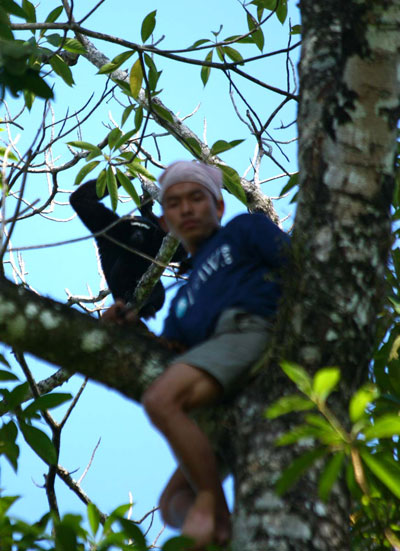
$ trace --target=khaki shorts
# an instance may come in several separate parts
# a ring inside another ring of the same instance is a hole
[[[248,372],[267,347],[273,320],[253,314],[248,313],[241,309],[231,308],[223,312],[218,319],[214,332],[207,340],[175,358],[173,363],[184,363],[203,370],[213,376],[222,386],[225,392],[232,392],[246,376]]]

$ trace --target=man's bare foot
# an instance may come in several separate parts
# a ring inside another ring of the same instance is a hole
[[[202,491],[197,496],[193,505],[189,510],[182,528],[182,534],[194,540],[194,544],[192,549],[198,550],[202,550],[209,544],[215,542],[216,517],[215,508],[215,498],[210,491]]]

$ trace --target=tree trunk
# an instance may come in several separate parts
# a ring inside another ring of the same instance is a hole
[[[356,384],[366,376],[374,341],[376,320],[382,301],[385,266],[390,245],[390,205],[394,187],[394,169],[400,88],[398,71],[400,47],[400,0],[353,1],[339,2],[335,0],[301,0],[303,45],[300,68],[299,145],[300,192],[293,236],[293,269],[289,275],[278,323],[274,358],[294,361],[305,367],[312,374],[321,367],[335,365],[342,369],[342,389],[334,395],[333,407],[338,411],[347,411],[349,394]],[[277,475],[299,452],[298,447],[276,448],[273,443],[278,435],[289,429],[294,420],[291,415],[272,421],[262,420],[262,413],[271,401],[293,390],[271,361],[262,378],[239,399],[237,411],[236,462],[235,551],[283,551],[296,550],[343,551],[350,549],[349,530],[350,501],[344,486],[337,484],[329,504],[321,503],[316,492],[317,468],[312,468],[296,488],[282,499],[272,492]]]

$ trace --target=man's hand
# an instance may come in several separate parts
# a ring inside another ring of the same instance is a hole
[[[137,324],[141,321],[138,315],[134,310],[121,300],[117,300],[112,306],[105,311],[101,318],[104,322],[109,323],[114,323],[118,325]]]
[[[162,346],[163,346],[169,350],[176,352],[180,354],[184,353],[188,348],[183,344],[178,341],[169,340],[164,337],[157,337],[158,342],[162,344]]]

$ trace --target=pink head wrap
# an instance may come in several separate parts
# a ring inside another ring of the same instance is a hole
[[[173,185],[178,183],[187,182],[197,183],[203,186],[217,199],[221,199],[222,179],[222,173],[220,169],[198,161],[177,161],[170,165],[162,174],[159,179],[160,189],[160,194],[159,198],[161,203],[167,189]]]

